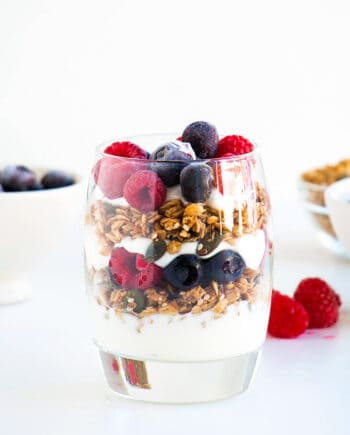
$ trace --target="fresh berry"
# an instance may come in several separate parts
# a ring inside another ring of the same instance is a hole
[[[123,195],[130,205],[140,211],[147,212],[158,209],[163,203],[166,197],[166,188],[163,182],[153,171],[147,170],[140,170],[142,171],[135,172],[127,181],[124,186]]]
[[[135,289],[128,291],[125,297],[124,298],[123,303],[124,309],[128,312],[133,312],[138,313],[142,312],[146,305],[146,297],[144,293],[138,289]]]
[[[339,295],[323,280],[319,278],[306,278],[300,282],[294,294],[295,300],[302,304],[309,315],[310,320],[309,325],[310,328],[323,328],[331,326],[337,322],[339,314],[339,309],[341,302]]]
[[[172,187],[178,185],[180,182],[180,176],[181,172],[188,164],[184,161],[182,162],[178,161],[169,162],[153,163],[150,164],[151,169],[158,175],[167,187]]]
[[[36,181],[32,187],[31,190],[41,190],[45,189],[44,187],[40,181],[36,180]]]
[[[162,145],[159,147],[151,154],[150,159],[159,161],[163,163],[151,163],[150,166],[153,171],[157,173],[167,187],[171,187],[179,184],[181,170],[186,166],[186,162],[194,159],[195,155],[190,144],[174,141]]]
[[[301,304],[290,297],[282,294],[280,292],[273,290],[272,295],[270,315],[268,326],[268,331],[270,335],[281,338],[295,338],[304,332],[307,328],[309,324],[309,316],[307,312]]]
[[[217,150],[215,157],[227,157],[232,154],[237,155],[245,154],[253,151],[254,147],[252,143],[248,140],[242,136],[236,135],[231,135],[223,137],[219,142]]]
[[[138,170],[144,168],[144,164],[134,161],[128,161],[120,159],[116,157],[112,158],[106,157],[102,157],[96,164],[93,170],[93,176],[96,183],[107,198],[112,199],[118,198],[123,196],[123,192],[124,186],[129,177]]]
[[[66,172],[58,170],[52,170],[48,172],[42,177],[41,182],[42,186],[46,189],[64,187],[74,184],[74,179],[71,175],[66,173]]]
[[[3,192],[4,190],[1,184],[0,185],[0,192]]]
[[[216,128],[212,125],[204,121],[199,121],[192,123],[186,127],[182,134],[181,139],[184,142],[188,142],[190,143],[198,158],[202,159],[206,159],[214,157],[217,151],[218,144],[219,138]]]
[[[196,158],[195,153],[190,143],[188,143],[176,140],[177,141],[172,141],[161,145],[151,154],[150,159],[153,160],[160,160],[164,161],[165,160],[192,160]]]
[[[119,366],[118,363],[115,358],[113,358],[112,363],[112,367],[113,371],[117,372],[118,374],[119,370]]]
[[[105,154],[113,155],[115,157],[104,157],[98,161],[93,170],[94,179],[96,183],[107,198],[112,199],[118,198],[123,196],[123,189],[126,182],[131,175],[136,171],[145,168],[145,164],[134,161],[127,161],[124,157],[135,158],[143,160],[147,160],[147,153],[136,145],[130,142],[116,142],[108,146],[104,151]],[[117,158],[121,156],[121,160]]]
[[[1,179],[0,181],[4,191],[6,192],[25,191],[31,190],[35,187],[37,182],[35,174],[30,170],[24,166],[6,166],[1,173]]]
[[[202,203],[206,201],[209,197],[212,191],[213,183],[213,175],[212,170],[207,164],[201,163],[194,163],[186,166],[181,172],[180,177],[180,181],[182,194],[187,201],[195,203]]]
[[[136,275],[138,272],[135,265],[136,255],[127,251],[125,248],[121,248],[117,247],[112,250],[111,256],[109,262],[109,268],[115,282],[122,287],[128,290],[136,287]]]
[[[137,145],[131,142],[127,141],[121,142],[115,142],[105,148],[104,153],[116,156],[134,158],[143,159],[147,159],[147,153],[141,148]]]
[[[212,281],[215,281],[221,284],[237,281],[240,277],[244,271],[246,267],[244,260],[238,252],[228,249],[226,249],[219,252],[212,257],[203,261],[204,284],[207,285]]]
[[[190,254],[178,255],[170,264],[165,267],[163,277],[174,289],[176,293],[183,290],[188,290],[197,286],[201,282],[202,274],[201,260],[195,255]]]
[[[152,263],[148,263],[144,260],[144,256],[140,254],[128,252],[125,248],[119,247],[115,247],[112,251],[109,263],[109,268],[115,282],[123,288],[127,290],[135,289],[135,288],[144,290],[154,285],[158,284],[162,276],[162,269],[158,266]]]

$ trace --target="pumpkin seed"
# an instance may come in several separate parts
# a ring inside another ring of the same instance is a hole
[[[123,306],[126,311],[129,312],[139,313],[142,312],[146,305],[146,297],[144,293],[140,290],[138,289],[134,289],[129,291],[128,291],[123,301]]]
[[[222,235],[217,231],[213,231],[215,232],[208,233],[201,239],[199,239],[196,250],[197,255],[202,256],[208,255],[210,253],[215,250],[220,243],[222,239]]]
[[[145,261],[149,263],[155,262],[156,261],[163,256],[166,251],[167,247],[167,243],[163,240],[159,240],[151,243],[148,247],[145,254]]]

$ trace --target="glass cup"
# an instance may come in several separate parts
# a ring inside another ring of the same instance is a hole
[[[270,307],[272,243],[270,229],[270,206],[259,149],[244,155],[218,159],[185,161],[155,161],[106,155],[103,151],[108,143],[99,148],[89,184],[85,233],[85,246],[87,289],[93,327],[94,341],[99,351],[106,382],[113,392],[134,399],[157,402],[180,403],[199,402],[223,399],[246,390],[252,380],[266,335]],[[127,138],[150,152],[176,136],[152,135]]]

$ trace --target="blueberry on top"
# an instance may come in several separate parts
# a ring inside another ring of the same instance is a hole
[[[193,163],[186,166],[181,172],[180,177],[180,181],[182,194],[187,201],[195,203],[202,203],[206,201],[209,197],[211,193],[213,185],[213,179],[214,181],[212,170],[207,164],[201,163]]]
[[[202,159],[206,159],[214,157],[216,153],[218,145],[219,139],[218,132],[214,126],[204,121],[197,121],[192,123],[186,127],[182,134],[182,140],[191,144],[198,158]]]
[[[196,158],[194,151],[189,143],[184,142],[176,140],[171,141],[161,145],[154,151],[150,154],[150,159],[157,160],[191,160]],[[183,156],[186,155],[187,157]]]
[[[163,144],[159,147],[151,154],[150,159],[160,161],[164,162],[160,164],[154,163],[150,164],[151,168],[162,180],[167,187],[178,185],[181,171],[187,163],[185,163],[194,159],[195,155],[190,145],[179,141],[174,141]]]

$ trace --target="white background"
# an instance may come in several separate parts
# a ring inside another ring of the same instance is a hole
[[[330,281],[341,294],[344,303],[339,324],[330,331],[322,331],[293,340],[268,340],[261,367],[252,390],[240,398],[209,405],[182,407],[154,406],[118,400],[114,404],[107,399],[95,352],[91,343],[84,294],[81,239],[79,230],[42,265],[33,271],[34,297],[29,303],[1,308],[0,319],[0,421],[2,434],[149,434],[258,434],[288,434],[348,435],[349,427],[345,418],[349,403],[349,264],[319,246],[296,199],[296,176],[304,168],[350,156],[350,55],[350,3],[346,0],[243,0],[239,1],[73,0],[0,0],[0,166],[10,162],[47,165],[53,167],[68,166],[86,171],[91,164],[95,146],[106,139],[130,134],[160,131],[181,131],[190,122],[201,119],[215,123],[220,131],[243,134],[263,145],[268,178],[274,201],[276,245],[275,286],[290,294],[300,279],[310,275],[319,275]]]
[[[160,131],[180,131],[191,121],[202,119],[215,123],[220,131],[244,134],[260,143],[265,149],[267,170],[273,195],[294,194],[296,176],[302,169],[349,155],[350,133],[349,111],[350,103],[350,66],[349,59],[350,25],[350,3],[346,0],[242,0],[238,1],[84,0],[0,0],[0,162],[40,163],[87,168],[91,163],[95,146],[106,139],[130,134]]]

